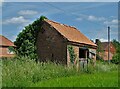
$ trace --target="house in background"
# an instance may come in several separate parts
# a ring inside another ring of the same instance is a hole
[[[101,42],[101,50],[103,50],[103,53],[100,53],[100,55],[103,59],[104,60],[108,60],[108,42]],[[116,50],[112,42],[110,42],[110,59],[111,61],[113,56],[116,52]]]
[[[74,27],[73,27],[58,23],[59,22],[50,21],[52,20],[45,19],[42,24],[42,28],[38,34],[36,45],[37,45],[37,53],[39,57],[40,62],[41,61],[45,61],[49,60],[53,61],[57,61],[57,63],[68,64],[70,63],[70,55],[68,49],[67,49],[70,44],[73,48],[76,55],[76,60],[83,59],[81,58],[87,59],[85,58],[92,57],[94,61],[95,59],[96,61],[96,51],[97,45],[95,44],[91,41],[77,29]]]
[[[11,47],[15,47],[14,43],[5,37],[1,35],[0,36],[0,57],[14,57],[16,55],[8,48]]]

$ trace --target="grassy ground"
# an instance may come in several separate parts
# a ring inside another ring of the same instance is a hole
[[[117,71],[113,71],[113,72],[106,73],[102,73],[88,74],[81,74],[76,76],[64,77],[50,80],[44,81],[37,83],[34,85],[32,86],[39,87],[47,87],[45,86],[50,87],[117,87],[118,85],[118,78]]]
[[[118,71],[117,65],[111,64],[110,65],[99,62],[97,62],[97,64],[95,68],[94,68],[91,66],[89,66],[89,71],[80,71],[78,72],[74,69],[76,68],[68,68],[65,66],[49,62],[47,63],[37,63],[34,61],[26,57],[16,57],[18,58],[6,59],[8,60],[3,59],[2,64],[2,87],[30,87],[34,86],[39,87],[74,87],[72,86],[81,87],[113,87],[118,86],[118,75],[117,71]]]

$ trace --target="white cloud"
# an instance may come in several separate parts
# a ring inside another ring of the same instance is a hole
[[[114,19],[110,21],[105,21],[104,24],[111,27],[112,28],[118,28],[118,20],[116,19]]]
[[[94,16],[88,16],[88,20],[94,21],[95,19],[96,21],[96,17]]]
[[[4,21],[3,20],[3,24],[25,24],[31,21],[25,19],[23,16],[18,16],[20,17],[14,17],[10,19],[8,19]]]
[[[118,22],[118,20],[116,19],[111,21],[113,22],[111,23],[117,24]]]
[[[90,15],[89,17],[88,15],[88,20],[93,21],[104,21],[106,19],[103,17],[98,17]]]
[[[102,38],[99,40],[102,42],[107,42],[109,40]]]
[[[85,19],[91,21],[105,21],[107,19],[103,17],[99,17],[91,15],[87,15],[81,14],[79,18],[76,18],[76,20],[80,21],[78,20],[82,21],[80,20]]]
[[[113,21],[105,21],[104,24],[109,25],[111,25],[118,24],[118,20],[116,19],[111,20]]]
[[[20,15],[34,15],[39,13],[37,11],[29,10],[22,10],[17,13]]]

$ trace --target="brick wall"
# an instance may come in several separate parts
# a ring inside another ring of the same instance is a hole
[[[79,56],[79,47],[77,46],[72,46],[74,50],[75,56],[76,54],[76,59],[74,60],[78,60]],[[69,67],[71,63],[70,58],[69,50],[67,48],[67,64]],[[68,45],[67,44],[67,46],[68,46]]]
[[[39,32],[37,40],[37,45],[36,43],[37,47],[37,51],[39,58],[40,61],[48,61],[46,60],[56,61],[63,64],[67,64],[67,59],[66,61],[67,57],[67,47],[66,43],[59,33],[52,27],[48,24],[46,23],[44,23],[43,26],[43,28],[41,32]]]
[[[14,57],[16,55],[14,54],[9,54],[8,51],[8,47],[0,47],[0,57]]]
[[[79,46],[74,46],[72,45],[75,53],[76,55],[76,60],[75,58],[76,62],[79,58]],[[95,54],[93,58],[94,65],[95,65],[96,59],[96,49],[89,48],[89,50],[94,52]],[[67,62],[68,66],[71,64],[70,61],[69,51],[67,49],[67,58],[68,64]],[[90,57],[90,52],[89,55]]]

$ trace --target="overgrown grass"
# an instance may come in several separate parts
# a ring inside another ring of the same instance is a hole
[[[32,86],[39,87],[47,87],[45,86],[50,87],[118,87],[118,81],[117,77],[118,79],[117,71],[113,71],[113,72],[102,73],[88,74],[82,74],[75,76],[77,75],[73,76],[67,77],[58,78],[50,80],[44,81],[37,83],[34,85]]]
[[[117,86],[118,83],[117,82],[118,78],[117,73],[118,69],[116,65],[112,64],[109,65],[109,64],[98,62],[96,65],[96,67],[89,65],[88,71],[80,71],[78,72],[74,69],[76,68],[68,68],[65,66],[59,64],[51,63],[53,62],[41,63],[37,63],[33,60],[27,57],[14,57],[16,58],[6,59],[8,60],[4,59],[2,61],[2,87],[30,87],[35,86],[39,87],[43,86],[51,86],[51,84],[56,87],[59,86],[69,86],[67,87],[76,86],[88,86],[85,84],[91,84],[90,86],[92,87],[97,86],[106,86],[108,83],[108,86]],[[96,82],[99,81],[101,82]],[[108,82],[110,81],[111,83]],[[94,84],[95,82],[95,85],[92,84]],[[59,84],[56,84],[57,83]]]
[[[31,84],[45,80],[47,80],[60,77],[64,77],[74,75],[76,74],[76,71],[73,69],[68,69],[64,66],[50,62],[44,63],[36,63],[35,61],[31,60],[26,57],[21,57],[19,58],[18,58],[3,60],[2,73],[2,81],[3,87],[26,87],[31,86]]]

